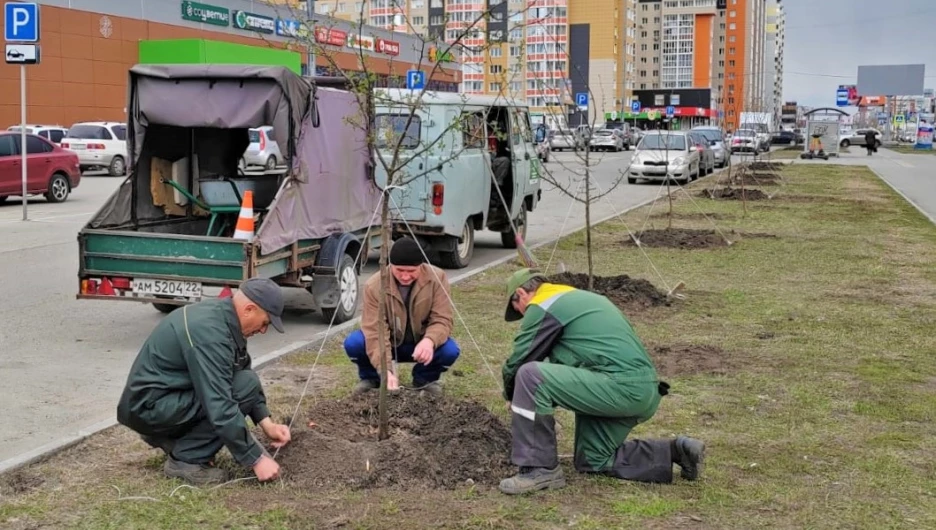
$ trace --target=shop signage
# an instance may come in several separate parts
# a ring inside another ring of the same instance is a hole
[[[367,51],[374,51],[375,42],[374,38],[353,33],[349,33],[347,39],[347,46],[351,48],[364,50]]]
[[[306,28],[299,20],[277,18],[276,23],[276,35],[284,37],[292,37],[305,38],[307,34]]]
[[[230,22],[231,18],[229,9],[222,7],[185,0],[181,4],[181,18],[184,20],[220,26],[228,26]]]
[[[315,41],[322,44],[327,44],[337,46],[344,46],[348,40],[348,36],[347,32],[337,29],[319,26],[315,26]]]
[[[392,41],[380,38],[376,38],[376,52],[384,54],[394,56],[398,56],[400,52],[400,42]]]
[[[275,18],[255,14],[239,10],[233,12],[233,26],[238,29],[260,33],[271,34],[275,32],[276,26]]]
[[[436,47],[429,47],[429,60],[434,63],[439,62],[454,62],[455,60],[454,56],[450,50],[444,52],[440,50]]]

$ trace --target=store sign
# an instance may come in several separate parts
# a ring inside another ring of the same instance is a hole
[[[230,11],[226,8],[186,0],[181,3],[181,18],[184,20],[220,26],[228,26],[231,20]]]
[[[398,56],[400,52],[400,42],[392,41],[380,38],[376,38],[376,52],[384,54],[394,56]]]
[[[305,38],[307,35],[306,27],[299,21],[291,19],[282,19],[280,18],[276,20],[276,26],[275,31],[278,36],[286,37]]]
[[[348,33],[340,30],[326,27],[316,26],[315,29],[315,41],[322,44],[327,44],[335,46],[342,46],[346,44],[348,40]]]
[[[444,52],[440,51],[437,47],[429,47],[429,58],[430,62],[436,63],[447,62],[454,62],[455,60],[454,56],[450,50]]]
[[[233,13],[233,25],[235,28],[247,31],[270,34],[274,33],[276,28],[276,21],[271,17],[250,13],[236,9]]]
[[[352,33],[347,36],[347,47],[357,49],[368,51],[374,51],[375,43],[375,39],[372,37],[364,36]]]

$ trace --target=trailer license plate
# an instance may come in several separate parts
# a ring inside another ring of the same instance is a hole
[[[167,280],[139,278],[135,278],[132,282],[132,290],[134,294],[156,295],[191,298],[200,298],[202,295],[202,284],[198,282]]]

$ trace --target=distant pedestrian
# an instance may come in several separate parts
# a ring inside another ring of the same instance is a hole
[[[500,482],[500,490],[509,495],[565,486],[565,479],[558,462],[554,412],[558,406],[575,413],[574,466],[580,472],[604,474],[621,479],[655,483],[673,482],[673,464],[680,466],[683,479],[697,480],[705,449],[702,441],[681,436],[671,440],[625,439],[635,426],[650,419],[656,412],[662,397],[668,393],[669,384],[660,381],[653,364],[631,325],[617,307],[604,296],[567,286],[549,283],[544,275],[529,269],[522,269],[508,278],[506,295],[508,299],[505,316],[506,321],[521,321],[521,327],[514,340],[514,349],[503,368],[505,398],[512,413],[512,462],[519,467],[519,473]]]
[[[867,151],[867,156],[872,156],[872,153],[877,151],[877,134],[872,128],[866,131],[864,136],[865,144]]]
[[[245,417],[250,417],[277,449],[291,440],[289,427],[272,421],[259,378],[251,369],[251,359],[247,351],[246,339],[256,334],[264,334],[271,325],[282,333],[283,296],[280,287],[271,280],[256,278],[244,281],[232,297],[208,300],[180,308],[163,318],[143,345],[131,369],[117,409],[117,421],[142,435],[147,444],[164,450],[168,456],[164,466],[165,475],[200,485],[227,481],[227,471],[213,466],[214,456],[225,446],[239,464],[252,469],[261,482],[279,477],[279,466],[248,429]]]

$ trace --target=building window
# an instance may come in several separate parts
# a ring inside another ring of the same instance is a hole
[[[731,23],[729,26],[729,30],[736,30],[736,25],[735,23]]]
[[[498,46],[497,46],[490,48],[490,57],[501,57],[502,55],[502,48]]]
[[[500,74],[504,71],[501,65],[490,65],[489,68],[489,73],[494,74]]]
[[[736,16],[736,12],[735,10],[731,10],[730,12],[729,10],[729,18],[735,18]]]
[[[411,18],[412,24],[412,25],[417,26],[421,26],[425,24],[425,20],[424,16],[415,16]]]
[[[489,84],[489,91],[492,92],[500,92],[502,88],[502,87],[501,83],[497,82],[493,82]]]

